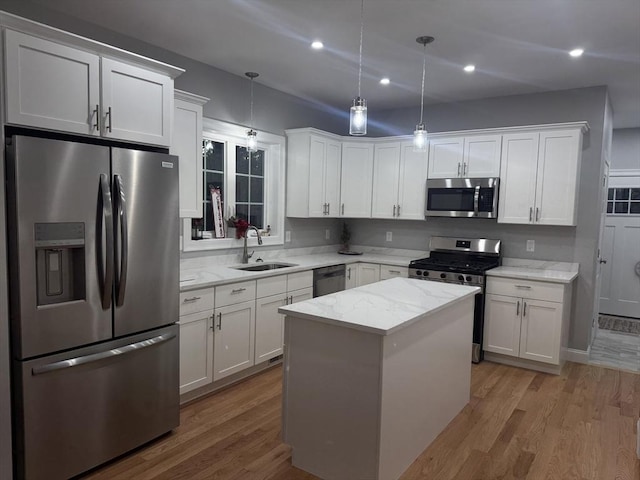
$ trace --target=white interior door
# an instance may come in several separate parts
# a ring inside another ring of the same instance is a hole
[[[606,314],[636,318],[640,318],[640,214],[614,214],[606,215],[606,220],[602,248],[603,260],[607,261],[602,270],[602,287],[600,295],[600,312]],[[637,191],[640,186],[640,177],[621,178],[612,176],[610,186],[623,189],[631,187]],[[616,193],[613,210],[615,211],[618,207],[618,198]]]

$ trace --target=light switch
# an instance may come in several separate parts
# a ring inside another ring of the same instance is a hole
[[[325,232],[325,239],[328,240],[330,239],[330,229],[326,229]]]
[[[391,242],[392,240],[392,233],[393,232],[390,231],[386,232],[386,240],[387,242]]]
[[[526,245],[526,251],[529,252],[534,252],[535,250],[535,240],[527,240]]]
[[[291,242],[291,231],[286,231],[285,234],[285,242]]]

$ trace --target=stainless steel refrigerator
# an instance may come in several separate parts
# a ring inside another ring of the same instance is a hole
[[[14,445],[18,476],[30,479],[63,479],[79,474],[167,432],[179,424],[178,352],[179,278],[178,173],[177,156],[84,143],[17,135],[6,139],[11,344],[13,361],[12,382],[14,401]]]

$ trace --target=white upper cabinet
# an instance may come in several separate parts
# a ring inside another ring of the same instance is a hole
[[[578,183],[582,145],[582,134],[587,124],[580,123],[566,128],[508,134],[503,136],[498,223],[509,223],[576,226]]]
[[[373,188],[372,209],[372,217],[377,218],[396,218],[397,214],[398,194],[401,142],[390,142],[392,143],[379,144],[375,145],[374,156]]]
[[[427,164],[427,157],[426,152],[414,152],[412,141],[380,143],[375,145],[372,202],[372,218],[424,219],[424,201]]]
[[[429,165],[428,178],[473,178],[496,177],[500,174],[500,159],[502,135],[471,135],[467,136],[434,137],[429,142]]]
[[[171,142],[171,118],[173,106],[173,80],[167,76],[108,58],[103,58],[101,70],[102,84],[102,99],[103,136],[135,142],[168,146]]]
[[[203,184],[202,173],[202,120],[203,106],[209,99],[177,90],[175,91],[172,139],[170,153],[179,157],[179,163],[180,217],[191,218],[199,218],[203,216],[202,189]]]
[[[502,135],[476,135],[465,137],[464,144],[464,162],[461,177],[475,178],[498,177],[500,174],[500,165],[501,153]]]
[[[179,75],[183,70],[84,38],[15,17],[1,19],[13,28],[5,28],[5,76],[6,123],[76,134],[98,136],[131,142],[169,147],[171,142],[171,122],[173,111],[173,77]]]
[[[99,115],[100,91],[100,56],[7,29],[5,35],[6,97],[7,123],[30,126],[87,135],[100,135]]]
[[[340,198],[341,206],[340,215],[344,217],[357,218],[355,217],[367,218],[371,217],[374,152],[373,144],[361,142],[343,142],[342,147],[341,191]]]
[[[460,177],[462,173],[464,146],[464,137],[442,137],[429,140],[429,157],[428,178],[451,178]]]
[[[533,206],[535,202],[535,193],[539,133],[524,132],[504,135],[503,140],[499,198],[498,223],[518,223],[527,224],[533,221]]]
[[[339,217],[341,161],[341,142],[329,135],[324,135],[320,132],[312,129],[297,130],[287,131],[288,142],[287,155],[287,215],[291,217]]]

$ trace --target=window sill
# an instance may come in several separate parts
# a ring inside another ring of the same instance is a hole
[[[182,251],[187,252],[216,250],[233,249],[242,249],[244,241],[243,239],[228,238],[222,239],[211,239],[193,240],[189,238],[183,238],[183,242]],[[282,236],[276,235],[266,237],[262,237],[263,244],[258,246],[257,237],[252,236],[247,239],[247,246],[253,249],[265,246],[278,245],[283,245],[283,241]]]

